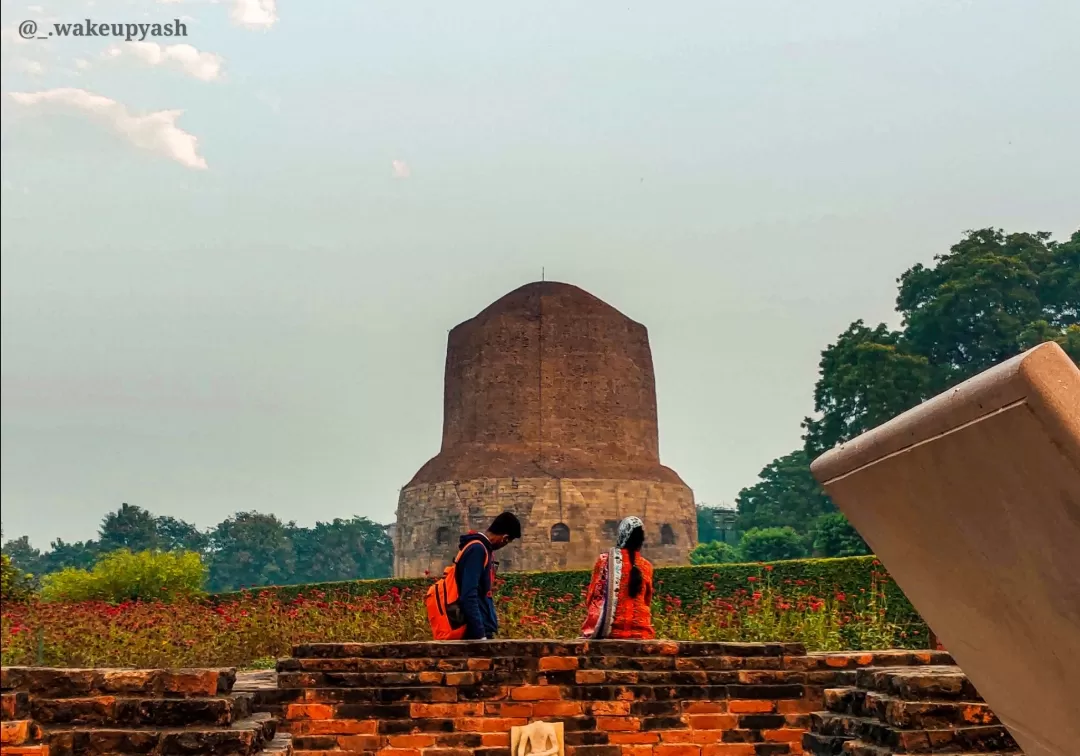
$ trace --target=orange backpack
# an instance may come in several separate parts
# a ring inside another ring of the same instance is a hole
[[[443,576],[428,589],[425,600],[429,622],[434,640],[462,640],[467,630],[467,623],[462,609],[459,603],[459,589],[456,568],[466,549],[475,544],[480,545],[485,550],[484,569],[488,567],[489,554],[481,541],[470,541],[458,552],[451,565],[445,568]]]

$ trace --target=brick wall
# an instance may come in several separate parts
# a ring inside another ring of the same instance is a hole
[[[188,754],[213,754],[217,756],[289,756],[293,750],[288,735],[277,736],[277,720],[266,713],[253,713],[254,694],[233,694],[234,669],[169,670],[95,669],[65,669],[4,667],[0,679],[3,700],[0,756],[65,756],[154,754],[160,756]]]
[[[825,688],[852,683],[858,669],[874,665],[950,664],[948,655],[935,652],[806,654],[801,645],[600,641],[592,642],[499,641],[484,643],[323,644],[296,647],[294,657],[278,662],[278,689],[259,693],[258,707],[279,715],[300,756],[326,756],[343,753],[391,756],[509,756],[510,728],[537,720],[563,722],[568,756],[782,756],[800,753],[812,712],[822,710]]]
[[[402,490],[398,506],[399,521],[395,534],[395,575],[402,577],[419,577],[426,571],[438,575],[457,553],[459,535],[471,529],[482,530],[503,510],[513,511],[523,523],[523,539],[498,552],[500,571],[543,571],[591,568],[599,554],[614,546],[615,526],[627,515],[641,516],[646,526],[645,556],[658,566],[684,565],[697,540],[697,520],[692,490],[680,483],[600,479],[577,480],[534,477],[522,479],[502,478],[419,485]],[[561,523],[569,528],[569,542],[552,541],[552,527]],[[669,527],[666,539],[663,526]]]

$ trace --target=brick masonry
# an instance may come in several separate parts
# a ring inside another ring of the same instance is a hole
[[[279,661],[277,688],[257,693],[257,709],[276,714],[292,737],[298,756],[328,756],[332,754],[380,754],[384,756],[509,756],[510,728],[538,720],[563,722],[568,756],[782,756],[801,753],[811,714],[823,709],[825,689],[854,684],[859,669],[875,665],[903,666],[952,663],[949,655],[937,652],[806,654],[801,645],[607,641],[595,642],[500,641],[484,643],[323,644],[297,646],[294,657]]]
[[[869,668],[858,672],[852,685],[826,689],[824,693],[825,710],[811,715],[810,731],[802,738],[805,752],[814,756],[845,754],[852,756],[883,756],[887,754],[924,754],[928,753],[993,754],[1000,756],[1023,756],[1014,739],[957,666],[933,666]]]
[[[456,554],[459,534],[471,529],[484,529],[499,512],[512,510],[523,523],[523,539],[497,553],[500,571],[591,568],[598,555],[612,546],[619,521],[630,514],[641,516],[646,526],[646,545],[642,553],[658,566],[687,564],[687,555],[696,543],[696,513],[692,492],[685,485],[643,480],[580,480],[539,478],[517,479],[507,478],[419,485],[402,491],[399,507],[399,522],[395,537],[403,547],[395,551],[398,575],[439,574]],[[561,522],[569,528],[569,541],[552,541],[552,529]],[[445,537],[440,538],[439,529],[444,528]]]
[[[590,568],[599,548],[611,546],[607,522],[634,513],[650,523],[650,557],[659,564],[681,563],[696,543],[696,519],[692,492],[674,471],[660,464],[654,370],[647,329],[582,289],[561,283],[539,282],[516,289],[450,332],[447,345],[442,443],[438,454],[421,467],[400,494],[395,533],[396,575],[414,577],[444,566],[462,530],[482,528],[490,517],[507,508],[518,514],[533,542],[512,547],[505,556],[504,569]],[[569,543],[551,539],[556,524],[569,527]]]
[[[10,667],[2,669],[2,756],[93,756],[151,754],[162,756],[203,753],[209,756],[288,756],[293,751],[288,734],[277,735],[277,720],[270,714],[253,712],[254,694],[232,694],[235,670],[202,669],[196,670],[64,669]]]

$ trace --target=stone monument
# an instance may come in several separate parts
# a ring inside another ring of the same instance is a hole
[[[536,281],[511,292],[450,332],[446,355],[442,449],[422,467],[400,492],[395,533],[395,576],[410,577],[439,573],[457,551],[459,533],[484,527],[503,510],[513,511],[523,523],[523,540],[498,553],[499,571],[589,569],[600,552],[612,546],[619,521],[628,515],[639,515],[647,525],[645,556],[658,565],[684,564],[697,539],[696,511],[692,492],[674,471],[660,464],[654,371],[647,329],[575,285]]]
[[[1080,745],[1080,373],[1077,367],[1058,345],[1048,342],[983,373],[815,460],[811,469],[937,635],[1027,756],[1076,756]]]

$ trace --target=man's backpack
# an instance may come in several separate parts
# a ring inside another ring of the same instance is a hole
[[[484,569],[487,569],[490,555],[481,541],[470,541],[458,552],[451,565],[445,568],[443,576],[428,589],[425,600],[429,623],[435,640],[462,640],[467,632],[467,622],[459,601],[460,588],[456,568],[466,549],[476,545],[484,550]]]

